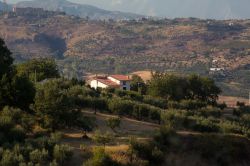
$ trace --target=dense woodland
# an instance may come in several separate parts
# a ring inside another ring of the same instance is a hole
[[[133,91],[125,91],[117,89],[92,89],[82,81],[75,79],[67,79],[60,76],[56,63],[51,59],[40,59],[32,60],[14,66],[11,53],[2,39],[0,42],[0,162],[0,166],[30,166],[37,165],[63,166],[69,165],[77,150],[64,140],[66,130],[79,130],[82,134],[80,149],[82,166],[124,166],[191,165],[240,165],[250,165],[250,159],[250,117],[250,108],[239,102],[237,107],[231,116],[224,116],[227,105],[217,103],[217,99],[221,91],[212,79],[194,74],[189,76],[164,73],[152,73],[152,79],[148,82],[144,82],[139,76],[133,75],[131,85]],[[120,126],[125,118],[133,119],[138,121],[158,125],[157,129],[150,134],[148,139],[140,140],[138,135],[129,135],[122,132]],[[100,113],[115,116],[106,120],[105,125],[111,129],[107,132],[99,129],[95,119],[88,116],[83,112],[90,110],[91,114],[95,115]],[[126,150],[110,154],[107,146],[116,144],[119,137],[125,137]],[[92,146],[85,144],[84,139],[95,144]],[[181,134],[180,131],[184,131],[191,134]]]

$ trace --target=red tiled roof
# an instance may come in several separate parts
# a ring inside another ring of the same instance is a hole
[[[111,75],[108,77],[111,77],[117,80],[122,81],[129,81],[132,80],[128,77],[130,76],[122,75]]]
[[[98,78],[94,78],[94,80],[96,80],[108,86],[117,87],[121,86],[120,85],[108,79],[103,78],[103,79]]]

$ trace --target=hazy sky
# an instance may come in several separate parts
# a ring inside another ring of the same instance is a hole
[[[233,18],[250,18],[250,0],[69,0],[69,1],[86,4],[90,4],[104,9],[122,11],[148,15],[155,16],[163,16],[172,18],[173,17],[188,17],[211,18],[218,18],[222,19]],[[22,0],[7,0],[13,3]]]

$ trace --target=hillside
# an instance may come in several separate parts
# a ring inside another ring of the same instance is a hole
[[[0,2],[0,13],[3,11],[7,11],[5,10],[10,11],[11,10],[11,6],[9,5],[7,5],[1,1]]]
[[[5,3],[0,2],[0,10],[2,11],[3,10],[5,5],[3,4]]]
[[[46,10],[55,11],[61,11],[65,12],[70,15],[79,16],[85,18],[87,17],[91,19],[104,20],[112,19],[116,20],[121,19],[134,19],[143,17],[144,16],[130,13],[125,13],[117,11],[109,11],[105,10],[89,5],[78,4],[74,3],[64,0],[42,0],[44,1],[39,0],[35,0],[33,1],[25,1],[17,3],[17,7],[25,7],[42,8]]]
[[[122,59],[124,63],[134,62],[139,66],[149,65],[147,68],[156,67],[168,69],[192,67],[200,67],[204,69],[208,68],[212,60],[218,60],[217,62],[220,67],[230,70],[249,64],[250,45],[249,41],[250,35],[250,21],[213,21],[184,19],[153,21],[143,21],[135,22],[131,21],[115,22],[89,21],[82,19],[66,16],[57,16],[53,17],[36,19],[21,17],[0,20],[2,29],[1,34],[5,39],[14,52],[18,52],[23,58],[36,57],[39,51],[35,50],[40,48],[47,48],[48,52],[46,56],[54,56],[58,50],[61,56],[64,55],[65,57],[76,56],[81,58],[96,57],[101,58],[112,57]],[[32,45],[29,50],[24,51],[28,44]],[[53,40],[60,40],[61,42],[53,42]],[[18,47],[23,50],[18,51]]]
[[[244,166],[250,164],[250,107],[241,102],[237,108],[233,109],[217,102],[217,98],[221,91],[211,78],[196,75],[188,76],[178,75],[171,75],[163,73],[155,73],[146,87],[143,81],[132,79],[130,91],[117,88],[95,89],[80,80],[61,77],[55,59],[43,59],[31,60],[21,64],[13,64],[12,54],[2,39],[0,39],[0,134],[0,166],[32,165],[69,166],[156,166],[168,165],[175,166],[210,166]],[[136,90],[136,83],[142,85]],[[145,90],[138,90],[143,86]]]
[[[196,132],[183,131],[179,131],[177,139],[172,141],[179,145],[176,146],[179,148],[174,147],[168,148],[168,153],[165,157],[165,165],[180,166],[186,165],[191,166],[197,166],[220,165],[228,160],[232,163],[226,163],[232,165],[242,166],[245,164],[249,164],[248,160],[241,161],[237,161],[236,156],[239,152],[230,154],[230,148],[226,149],[229,145],[240,146],[244,149],[241,153],[249,156],[249,149],[246,154],[246,150],[249,146],[249,140],[243,137],[234,135],[207,134]],[[106,147],[106,151],[115,159],[121,162],[125,165],[129,163],[129,156],[125,154],[129,149],[129,142],[130,137],[134,137],[141,141],[144,141],[152,139],[152,134],[157,133],[157,129],[161,126],[151,123],[147,123],[127,118],[121,118],[121,126],[118,130],[119,132],[115,134],[117,135],[113,141],[115,142]],[[96,143],[92,141],[82,139],[82,135],[81,131],[77,130],[64,130],[63,132],[64,134],[63,143],[68,144],[73,148],[74,154],[72,161],[71,160],[70,165],[79,165],[83,162],[86,162],[86,159],[82,158],[89,151],[85,149],[90,149],[94,146],[96,146]],[[105,114],[99,113],[96,115],[89,111],[83,111],[87,116],[96,119],[97,128],[103,132],[112,132],[108,126],[107,127],[106,122],[110,117],[114,117],[116,116]],[[212,152],[213,157],[209,158],[206,154]],[[88,133],[89,137],[93,137],[93,133]],[[223,155],[230,155],[231,158],[227,157],[223,157]],[[85,145],[85,148],[81,148],[81,145]],[[222,144],[225,145],[221,150],[221,146]],[[139,163],[138,163],[139,166],[144,165]],[[236,150],[239,148],[235,148]]]
[[[237,94],[243,96],[248,96],[247,90],[250,83],[248,79],[250,59],[250,20],[239,20],[217,21],[211,20],[189,19],[159,20],[123,21],[118,22],[108,21],[93,21],[65,15],[57,15],[49,17],[39,18],[21,16],[17,17],[11,17],[7,19],[0,17],[0,23],[1,29],[0,36],[4,38],[17,59],[22,60],[40,57],[54,57],[59,59],[58,63],[61,70],[67,77],[71,77],[76,74],[80,77],[87,73],[125,73],[143,70],[174,71],[174,72],[191,73],[195,72],[205,75],[210,73],[228,95]],[[213,67],[224,68],[226,71],[212,73],[208,70]]]

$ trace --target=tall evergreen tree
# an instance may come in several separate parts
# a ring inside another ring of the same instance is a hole
[[[17,66],[17,75],[20,76],[27,76],[31,81],[35,82],[39,81],[38,82],[42,81],[46,79],[53,78],[59,78],[60,75],[59,74],[55,60],[51,59],[34,59],[18,65]]]
[[[32,83],[24,76],[18,76],[17,77],[15,68],[13,64],[13,59],[11,56],[11,52],[7,47],[5,43],[1,38],[0,41],[0,109],[7,105],[17,107],[24,109],[27,109],[29,106],[33,101],[35,94],[35,89]]]
[[[0,37],[0,79],[2,79],[2,77],[6,74],[10,73],[12,69],[13,59],[11,56],[11,52],[10,51],[7,47],[4,41]]]
[[[10,74],[13,68],[12,66],[13,62],[13,58],[11,57],[11,53],[9,49],[7,47],[4,41],[0,37],[0,108],[1,108],[5,105],[10,102],[11,99],[10,88],[11,81]]]

